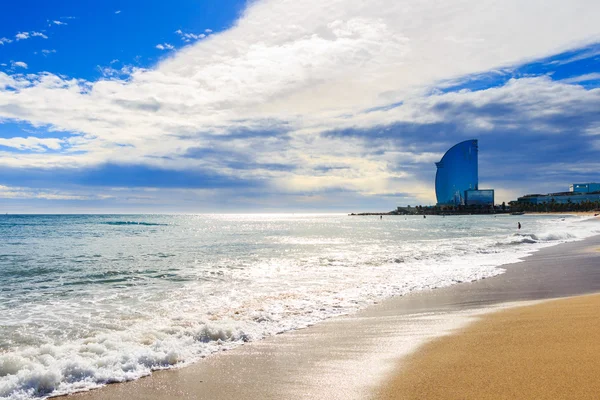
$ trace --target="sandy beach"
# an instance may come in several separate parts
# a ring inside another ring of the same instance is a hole
[[[600,351],[600,294],[544,302],[537,305],[515,308],[486,315],[482,319],[457,333],[429,343],[403,363],[397,374],[382,390],[379,399],[555,399],[597,399],[600,392],[600,365],[598,358]]]
[[[176,370],[156,372],[152,376],[128,383],[111,385],[99,390],[76,394],[70,397],[88,399],[173,399],[312,399],[316,398],[345,399],[375,398],[382,395],[382,388],[389,388],[390,379],[400,371],[412,370],[416,374],[427,371],[421,367],[411,367],[416,361],[409,357],[422,345],[433,342],[441,336],[461,331],[479,316],[494,310],[501,304],[566,297],[600,292],[600,253],[594,250],[600,248],[600,237],[596,236],[585,240],[545,248],[517,263],[504,266],[507,272],[496,277],[413,294],[388,300],[355,314],[322,322],[309,328],[278,335],[209,357],[194,365]],[[504,324],[512,324],[512,314],[503,314]],[[470,388],[462,386],[463,394],[467,398],[478,398],[467,395]],[[579,343],[577,337],[572,337],[572,345]],[[544,351],[540,356],[552,354]],[[544,307],[554,307],[553,302]]]

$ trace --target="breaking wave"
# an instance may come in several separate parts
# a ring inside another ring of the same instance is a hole
[[[107,222],[103,222],[103,224],[110,225],[114,225],[118,226],[123,225],[131,225],[152,226],[168,226],[168,224],[156,223],[147,222],[127,221],[111,221]]]
[[[54,235],[80,238],[85,230],[75,235],[59,222],[49,228],[43,226],[30,244],[26,236],[0,259],[0,276],[6,290],[0,292],[0,399],[23,400],[60,395],[139,378],[157,370],[185,366],[215,352],[225,350],[275,334],[306,327],[332,317],[351,313],[389,297],[486,278],[503,273],[502,265],[515,262],[541,248],[600,234],[596,224],[578,224],[574,221],[528,220],[521,232],[514,233],[516,222],[507,218],[416,219],[358,220],[345,217],[277,219],[270,217],[241,216],[173,217],[141,221],[117,221],[118,216],[105,223],[100,216],[89,221],[89,238],[57,241],[46,234],[51,228]],[[102,225],[168,226],[147,237],[141,237],[137,229],[112,229]],[[42,278],[21,273],[43,263],[48,271]],[[28,250],[39,240],[46,240],[37,255]]]

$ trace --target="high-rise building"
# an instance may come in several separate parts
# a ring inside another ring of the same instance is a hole
[[[453,205],[464,204],[466,190],[478,190],[478,144],[477,140],[468,140],[457,144],[448,150],[442,158],[440,162],[436,163],[437,169],[435,185],[437,201],[438,205]]]
[[[494,205],[494,190],[479,190],[478,183],[478,141],[474,139],[458,143],[448,150],[442,158],[441,161],[436,163],[437,169],[435,185],[437,201],[438,205]]]

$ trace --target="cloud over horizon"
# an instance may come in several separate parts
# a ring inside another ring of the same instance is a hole
[[[0,72],[0,120],[22,123],[47,131],[52,137],[17,136],[0,139],[0,167],[11,169],[92,169],[107,165],[174,171],[237,181],[258,182],[276,195],[313,195],[334,190],[371,198],[402,193],[405,201],[434,202],[432,180],[434,165],[449,145],[459,140],[478,137],[482,144],[481,177],[505,186],[506,196],[529,186],[518,187],[494,175],[493,161],[515,156],[505,170],[527,166],[536,178],[544,176],[553,184],[560,184],[562,177],[547,178],[543,167],[573,172],[574,176],[586,177],[600,166],[591,155],[583,151],[588,175],[583,174],[556,145],[557,140],[575,140],[587,149],[600,149],[600,89],[582,85],[599,80],[596,73],[587,71],[559,80],[547,72],[514,74],[510,71],[573,50],[586,60],[597,60],[593,52],[600,40],[600,29],[593,15],[600,15],[600,3],[584,0],[572,2],[550,1],[541,9],[533,3],[465,0],[457,3],[375,0],[367,4],[359,0],[264,0],[251,3],[232,28],[205,36],[176,31],[182,39],[202,39],[170,53],[152,68],[125,66],[119,70],[104,68],[104,78],[93,81],[46,72],[27,74]],[[537,142],[553,155],[553,160],[524,156],[534,149]],[[502,84],[468,88],[478,74],[487,74],[489,82],[501,80]],[[127,182],[106,177],[106,186],[127,186]],[[155,46],[160,50],[175,50],[165,41]],[[558,68],[555,59],[542,64]],[[450,91],[453,85],[465,86]]]

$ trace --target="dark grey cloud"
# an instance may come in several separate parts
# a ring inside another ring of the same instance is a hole
[[[0,185],[23,187],[45,187],[62,188],[76,185],[94,187],[124,187],[135,188],[140,187],[178,189],[218,189],[235,188],[241,190],[251,188],[262,187],[263,183],[252,180],[234,178],[209,171],[197,170],[182,170],[166,169],[141,165],[129,165],[105,164],[96,167],[84,169],[80,168],[74,169],[38,169],[4,168],[0,181]]]
[[[371,156],[383,156],[388,152],[410,152],[416,156],[425,153],[443,153],[455,143],[474,138],[479,140],[480,181],[490,184],[504,185],[506,189],[525,190],[529,187],[547,187],[547,191],[566,190],[567,183],[577,181],[600,181],[600,89],[583,90],[580,86],[548,83],[549,87],[542,94],[536,90],[538,83],[541,89],[542,83],[533,81],[523,84],[516,82],[495,92],[457,94],[434,96],[420,104],[416,122],[399,122],[365,129],[355,128],[326,131],[322,136],[337,138],[363,138],[368,144],[367,149],[372,148]],[[432,181],[435,174],[435,167],[433,163],[399,157],[396,161],[390,163],[390,168],[396,171],[409,172],[424,182]],[[423,120],[434,120],[438,122],[418,122],[419,116],[427,116]]]

